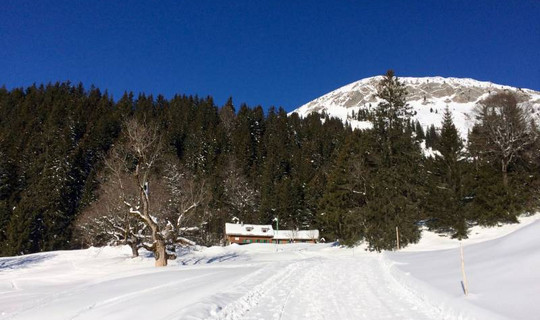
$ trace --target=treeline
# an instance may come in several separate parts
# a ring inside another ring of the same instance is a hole
[[[116,102],[107,94],[96,88],[85,90],[82,85],[74,86],[68,82],[12,90],[0,89],[0,241],[2,254],[7,255],[81,247],[81,238],[74,232],[76,222],[94,203],[99,202],[100,187],[111,175],[105,164],[113,146],[121,138],[125,121],[135,119],[157,129],[163,142],[162,158],[178,161],[182,171],[190,174],[198,183],[203,181],[210,198],[203,209],[207,219],[203,221],[208,243],[217,243],[221,238],[225,222],[237,217],[244,222],[269,223],[274,216],[279,216],[284,227],[315,227],[316,203],[324,188],[325,174],[336,149],[352,131],[336,119],[322,119],[317,114],[301,119],[295,115],[288,117],[284,110],[271,108],[265,113],[262,107],[234,106],[231,99],[222,107],[216,106],[211,97],[176,96],[169,100],[162,97],[126,94]],[[160,176],[150,186],[150,195],[158,182],[164,180],[165,160],[153,174]]]
[[[538,145],[536,125],[511,94],[494,96],[478,107],[478,123],[470,133],[467,145],[460,139],[448,109],[440,129],[427,133],[436,156],[426,157],[419,144],[427,137],[417,124],[411,122],[404,87],[390,71],[379,86],[379,96],[387,102],[374,107],[373,118],[374,126],[372,130],[354,131],[339,120],[315,114],[302,118],[273,107],[265,112],[262,107],[234,106],[232,99],[218,107],[210,97],[176,96],[170,99],[127,93],[116,102],[106,92],[68,83],[60,83],[9,90],[0,88],[0,254],[9,255],[125,242],[135,248],[151,246],[162,240],[168,245],[183,243],[219,244],[223,236],[223,225],[235,217],[246,223],[272,223],[273,217],[280,217],[280,228],[319,228],[325,240],[352,244],[365,239],[375,251],[396,247],[395,228],[399,226],[401,246],[418,241],[422,225],[459,237],[466,237],[468,227],[477,223],[488,225],[515,221],[518,214],[534,210],[537,206],[538,176]],[[141,154],[136,141],[147,147],[148,154]],[[509,122],[506,135],[497,136]],[[144,208],[148,208],[149,220],[144,220]]]

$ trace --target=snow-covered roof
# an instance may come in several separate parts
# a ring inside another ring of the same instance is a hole
[[[309,240],[313,240],[313,239],[317,240],[319,237],[319,230],[280,230],[278,231],[274,231],[274,239],[286,240],[288,239]]]
[[[239,224],[229,223],[225,223],[225,231],[226,235],[249,236],[253,236],[272,237],[275,239],[286,240],[290,239],[303,240],[311,240],[319,238],[319,230],[278,230],[280,231],[273,230],[272,225]]]
[[[245,224],[241,224],[225,223],[225,233],[228,235],[252,236],[273,237],[274,233],[273,229],[271,225],[263,225]]]

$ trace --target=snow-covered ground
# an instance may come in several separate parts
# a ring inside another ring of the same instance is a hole
[[[155,268],[149,255],[131,260],[128,247],[91,248],[86,250],[49,252],[18,257],[0,258],[0,319],[506,319],[535,319],[540,313],[540,216],[523,218],[521,224],[492,229],[473,228],[470,239],[463,241],[470,294],[465,298],[461,288],[459,242],[426,232],[420,243],[398,252],[370,253],[361,248],[347,249],[328,244],[293,244],[289,245],[257,244],[191,249],[184,252],[166,268]]]

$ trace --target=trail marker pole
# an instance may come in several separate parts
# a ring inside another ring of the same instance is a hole
[[[396,236],[397,250],[400,250],[400,246],[399,231],[398,226],[396,226]]]
[[[279,219],[280,218],[276,217],[272,220],[276,222],[276,227],[278,235],[279,233]],[[275,240],[276,242],[276,252],[278,252],[279,238]]]
[[[460,243],[460,249],[461,259],[461,263],[462,279],[463,277],[462,283],[462,287],[465,295],[467,296],[468,294],[468,285],[466,276],[465,271],[464,255],[463,250],[463,246],[461,242]]]

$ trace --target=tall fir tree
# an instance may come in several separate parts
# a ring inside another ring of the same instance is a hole
[[[428,221],[430,227],[440,231],[451,231],[453,237],[461,239],[467,237],[467,199],[463,185],[463,171],[466,164],[462,140],[453,122],[452,115],[447,106],[444,112],[440,137],[435,149],[439,152],[434,157],[428,161],[430,166],[429,175],[427,180],[431,190],[429,195],[426,199],[424,205],[427,208],[428,216],[432,219]]]
[[[349,135],[346,140],[339,150],[334,166],[327,176],[327,183],[319,203],[317,219],[318,224],[325,239],[333,241],[338,240],[347,245],[353,245],[364,238],[364,229],[358,209],[366,204],[366,191],[367,185],[365,168],[362,156],[364,152],[361,140],[357,135]]]
[[[377,250],[387,249],[396,247],[395,232],[397,226],[401,231],[400,246],[416,242],[419,238],[420,234],[416,224],[420,216],[419,200],[423,191],[419,182],[423,174],[422,155],[418,142],[414,138],[413,133],[409,125],[411,114],[411,109],[406,102],[406,88],[390,69],[380,82],[378,88],[378,97],[384,100],[375,108],[375,119],[374,132],[376,144],[372,147],[375,151],[372,168],[369,180],[371,184],[367,194],[368,202],[364,214],[370,222],[366,228],[365,235],[372,249]]]

